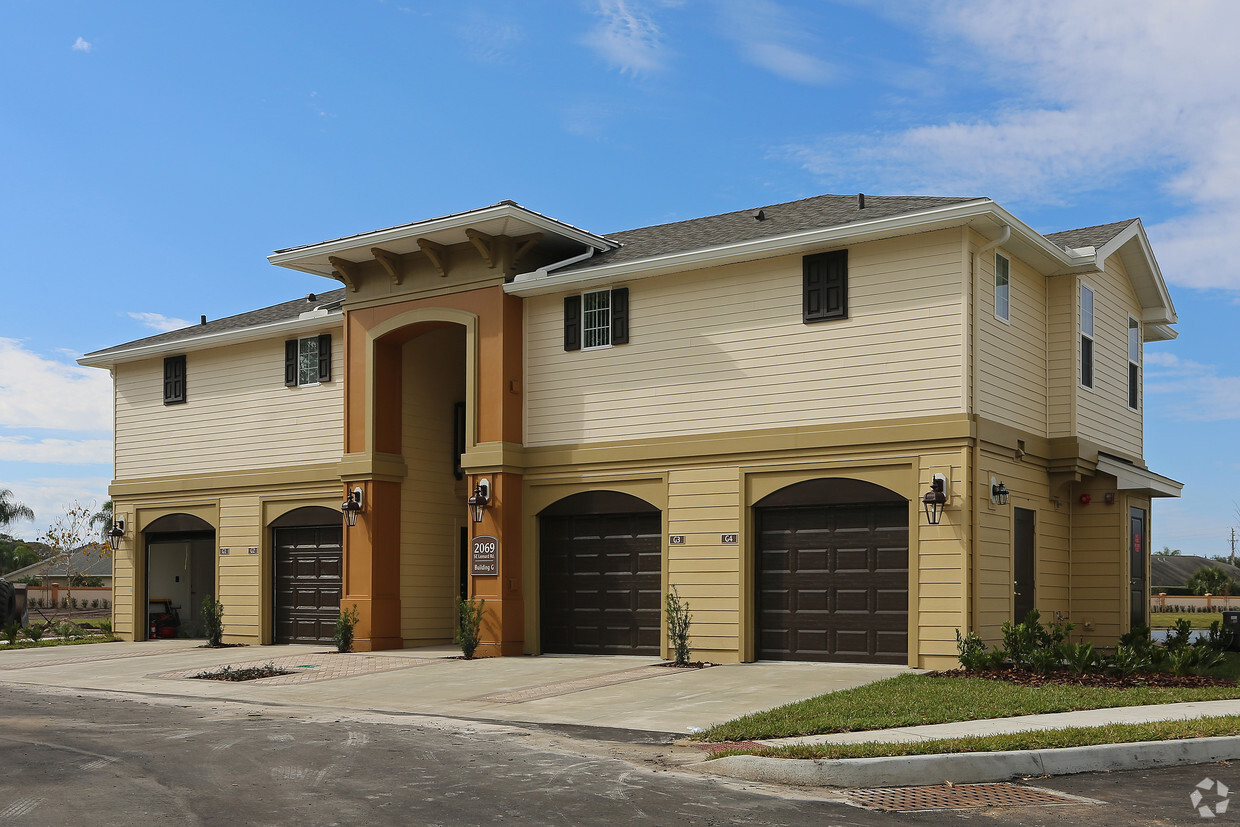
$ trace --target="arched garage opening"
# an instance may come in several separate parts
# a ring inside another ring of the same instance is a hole
[[[593,491],[570,495],[539,513],[540,624],[543,653],[659,655],[660,651],[662,518],[659,509],[640,498],[613,491]]]
[[[331,642],[343,591],[343,537],[341,511],[320,506],[305,506],[286,513],[271,522],[272,535],[273,641],[277,643],[300,643],[315,644]]]
[[[905,664],[908,658],[909,505],[907,499],[881,486],[855,479],[827,478],[797,483],[770,494],[755,505],[755,621],[756,657],[760,660],[790,660]]]
[[[215,595],[215,530],[211,524],[196,516],[184,512],[159,517],[144,528],[146,568],[144,581],[146,585],[144,633],[147,638],[176,637],[200,637],[206,634],[200,618],[203,598]]]

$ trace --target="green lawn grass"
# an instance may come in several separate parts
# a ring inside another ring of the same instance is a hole
[[[1122,689],[1049,685],[1029,687],[975,677],[932,677],[909,673],[851,689],[831,693],[746,716],[714,726],[696,737],[713,742],[734,741],[828,733],[859,731],[1078,710],[1221,699],[1240,698],[1240,687],[1170,688],[1131,687]],[[1229,668],[1240,669],[1234,654],[1229,660]]]
[[[1194,629],[1208,629],[1213,621],[1222,621],[1222,612],[1208,612],[1195,613],[1150,612],[1150,629],[1172,628],[1180,618],[1187,619]]]
[[[718,753],[711,758],[742,754],[799,759],[818,758],[835,759],[973,752],[1046,749],[1105,744],[1126,743],[1240,735],[1240,716],[1222,716],[1218,717],[1135,724],[1111,724],[1103,726],[1031,731],[1009,734],[889,744],[871,742],[845,745],[806,745],[750,750],[731,750]]]

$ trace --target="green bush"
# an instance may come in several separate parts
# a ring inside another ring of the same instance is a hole
[[[484,611],[485,599],[464,599],[458,598],[456,602],[457,608],[458,621],[453,641],[460,646],[465,659],[473,659],[477,647],[480,641],[480,629]]]
[[[109,639],[113,637],[112,618],[103,618],[98,621],[98,626],[101,632]]]
[[[223,613],[223,604],[212,595],[208,595],[202,600],[201,615],[209,647],[222,647],[223,623],[222,619]]]
[[[1014,665],[1042,670],[1048,668],[1051,658],[1062,662],[1064,644],[1074,624],[1055,622],[1044,626],[1040,621],[1040,615],[1037,609],[1032,609],[1020,623],[1005,622],[1002,627],[1003,643],[1006,656]]]
[[[354,638],[354,630],[359,618],[358,607],[355,603],[351,609],[342,610],[336,619],[333,635],[333,640],[339,653],[343,653],[351,651]]]
[[[76,624],[70,621],[63,621],[55,627],[55,633],[65,640],[86,637],[86,632]]]
[[[27,638],[33,641],[38,642],[43,636],[45,630],[43,626],[37,624],[24,627],[23,632]]]
[[[1091,642],[1080,642],[1074,645],[1064,647],[1064,658],[1069,668],[1074,674],[1082,675],[1094,668],[1100,662],[1100,656]]]
[[[669,642],[674,652],[675,663],[679,665],[687,665],[690,661],[689,631],[692,619],[688,603],[680,598],[676,587],[672,586],[666,595],[666,612],[668,627]]]
[[[22,627],[17,621],[11,621],[0,628],[0,635],[6,640],[9,645],[15,644],[18,635]]]

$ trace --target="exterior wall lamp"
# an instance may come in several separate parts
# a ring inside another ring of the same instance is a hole
[[[363,490],[359,487],[355,487],[347,496],[341,507],[342,512],[349,527],[355,526],[358,514],[363,510]]]
[[[942,474],[934,474],[931,483],[931,489],[923,496],[922,501],[929,525],[939,525],[947,502],[946,483],[946,476]]]
[[[992,476],[991,481],[991,498],[992,502],[1001,505],[1007,505],[1009,502],[1009,492],[1003,482],[996,482]]]
[[[114,551],[118,550],[121,538],[125,535],[125,523],[123,519],[113,519],[111,527],[107,533],[108,541],[111,548]]]
[[[490,484],[488,479],[482,479],[476,484],[473,495],[469,497],[467,501],[472,519],[474,523],[481,523],[483,518],[484,511],[490,501]]]

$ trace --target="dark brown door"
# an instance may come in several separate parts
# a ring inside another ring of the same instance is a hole
[[[908,662],[908,505],[904,503],[757,508],[756,587],[756,645],[758,659],[891,663],[903,664]]]
[[[542,651],[549,653],[659,655],[660,649],[661,591],[661,515],[657,512],[633,514],[546,516],[540,518],[540,599]]]
[[[342,595],[342,527],[336,526],[277,528],[274,532],[275,575],[274,579],[275,599],[274,619],[276,643],[327,643],[331,641]]]
[[[1130,507],[1130,628],[1147,625],[1147,612],[1149,601],[1146,583],[1147,544],[1146,529],[1146,513],[1144,509]]]
[[[1035,608],[1035,575],[1036,567],[1035,556],[1035,512],[1029,509],[1013,508],[1013,525],[1014,529],[1013,552],[1014,594],[1014,620],[1018,622],[1023,621],[1030,611]]]

